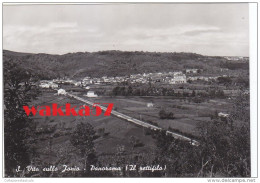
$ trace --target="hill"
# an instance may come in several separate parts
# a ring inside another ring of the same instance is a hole
[[[113,51],[87,52],[70,53],[62,55],[54,55],[41,53],[37,54],[13,52],[4,49],[3,54],[3,61],[14,62],[18,63],[22,67],[38,75],[43,79],[49,79],[66,76],[74,78],[78,78],[88,76],[96,77],[105,76],[118,76],[127,75],[135,73],[160,72],[166,72],[188,68],[199,68],[207,70],[213,70],[219,67],[219,61],[225,61],[224,57],[210,57],[192,53],[180,53],[172,52],[174,53],[143,52]]]

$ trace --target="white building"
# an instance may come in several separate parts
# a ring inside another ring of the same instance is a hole
[[[219,112],[218,115],[220,117],[226,117],[224,118],[229,117],[229,114],[221,112]]]
[[[86,96],[89,97],[98,97],[98,95],[93,92],[95,91],[88,91]]]
[[[68,93],[63,89],[59,89],[58,91],[58,95],[66,95]]]
[[[198,69],[186,69],[186,73],[193,73],[194,74],[198,73]]]
[[[49,84],[47,83],[41,83],[39,86],[39,87],[44,88],[50,88]]]
[[[147,103],[147,107],[150,108],[152,108],[154,106],[153,103]]]
[[[174,77],[170,79],[172,80],[169,81],[169,84],[178,84],[187,83],[187,79],[185,74],[180,73],[178,74],[174,74]]]
[[[81,81],[77,81],[79,82],[75,82],[74,85],[77,86],[81,86],[82,82],[81,84]]]
[[[59,87],[58,84],[54,83],[50,83],[49,86],[50,88],[54,89],[55,87],[55,89]]]
[[[40,81],[39,87],[44,88],[52,88],[53,89],[58,88],[58,84],[54,83],[52,82],[54,81],[42,80],[44,81]]]

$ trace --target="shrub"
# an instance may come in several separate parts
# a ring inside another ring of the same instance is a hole
[[[167,112],[163,109],[159,111],[159,115],[160,119],[174,119],[175,118],[172,112]]]

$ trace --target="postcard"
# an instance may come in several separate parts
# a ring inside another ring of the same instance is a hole
[[[247,178],[256,177],[252,169],[256,164],[257,157],[255,153],[256,137],[251,135],[256,133],[256,113],[250,115],[252,108],[250,97],[253,85],[251,74],[256,67],[251,66],[255,62],[250,53],[250,3],[3,3],[3,10],[3,166],[3,178],[43,178],[47,177],[58,178],[116,177],[219,178]]]

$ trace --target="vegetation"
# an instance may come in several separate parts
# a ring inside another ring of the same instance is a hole
[[[139,140],[141,139],[138,139],[138,138],[134,136],[130,136],[129,141],[131,143],[132,147],[133,150],[135,147],[141,147],[145,145]]]
[[[95,164],[97,161],[97,160],[94,149],[94,138],[95,132],[93,128],[90,124],[80,122],[76,127],[70,138],[71,144],[79,150],[82,157],[84,161],[84,169],[86,170],[85,174],[89,176],[90,172],[89,168],[91,164]]]
[[[174,139],[163,132],[158,133],[156,137],[158,150],[157,161],[162,164],[166,164],[169,168],[167,172],[168,176],[185,176],[212,177],[218,176],[227,177],[250,177],[250,139],[249,104],[249,97],[242,94],[234,100],[234,106],[230,117],[227,121],[218,119],[198,124],[199,138],[200,143],[199,147],[194,147],[187,143]]]
[[[226,62],[226,60],[220,57],[208,57],[192,53],[166,53],[144,52],[109,51],[95,52],[91,53],[87,52],[70,53],[62,55],[38,54],[20,53],[4,50],[3,53],[3,58],[4,62],[16,62],[23,68],[32,72],[41,77],[41,79],[51,79],[61,77],[85,77],[87,73],[90,77],[110,76],[123,76],[131,74],[156,72],[159,71],[163,71],[167,72],[175,70],[183,70],[187,68],[199,68],[204,71],[213,72],[218,68],[241,69],[248,70],[249,64],[247,63],[243,63],[239,64]],[[100,67],[107,68],[105,69],[100,69]],[[222,64],[219,64],[221,60]]]
[[[112,90],[111,95],[114,96],[172,96],[178,98],[187,98],[191,100],[196,103],[200,103],[204,101],[209,98],[224,98],[226,97],[223,90],[217,87],[208,88],[203,92],[200,91],[196,92],[193,90],[189,93],[187,89],[186,92],[184,88],[182,92],[178,91],[177,93],[174,88],[169,88],[157,86],[158,87],[148,87],[144,85],[145,86],[133,86],[129,85],[128,87],[124,86],[115,86]]]
[[[23,110],[23,106],[26,105],[39,94],[39,92],[36,87],[33,83],[37,78],[27,71],[24,70],[15,63],[4,62],[4,127],[5,125],[4,132],[5,166],[5,175],[8,176],[15,174],[13,172],[16,167],[19,166],[23,167],[28,165],[32,157],[36,155],[35,152],[34,141],[35,143],[35,124],[30,115],[30,118],[25,114]]]
[[[163,109],[159,111],[159,115],[160,119],[174,119],[175,118],[172,112],[167,112]]]
[[[229,61],[225,61],[223,62],[219,65],[223,68],[227,68],[231,70],[243,69],[244,70],[249,70],[249,66],[248,62],[237,62],[239,61],[235,62]]]
[[[216,58],[210,58],[195,54],[187,53],[157,53],[108,51],[92,53],[76,53],[63,55],[33,54],[24,54],[4,51],[4,120],[5,176],[21,176],[56,177],[60,176],[79,177],[111,176],[136,177],[217,177],[250,177],[250,129],[249,96],[242,92],[236,97],[231,98],[233,105],[227,118],[223,119],[219,118],[217,110],[211,119],[207,118],[208,122],[202,122],[197,125],[198,135],[194,136],[170,127],[168,130],[188,136],[199,141],[200,146],[194,146],[189,142],[176,139],[166,134],[164,130],[158,131],[145,128],[141,137],[136,134],[125,133],[127,137],[125,141],[116,141],[117,152],[113,152],[109,154],[98,154],[95,150],[95,139],[99,142],[107,136],[111,139],[108,128],[100,127],[96,132],[90,123],[77,119],[72,122],[78,125],[66,127],[64,123],[59,130],[55,120],[46,118],[44,126],[36,125],[31,116],[25,116],[22,106],[27,105],[39,95],[37,88],[34,84],[38,79],[48,79],[56,77],[71,76],[83,76],[87,72],[93,76],[106,75],[110,76],[133,73],[161,71],[171,71],[175,69],[182,69],[191,63],[200,67],[208,58],[212,60],[207,67],[216,67],[219,63]],[[194,91],[187,93],[175,92],[173,88],[155,87],[151,83],[146,87],[135,87],[125,82],[123,86],[116,86],[112,91],[113,96],[173,96],[180,99],[189,99],[188,105],[191,101],[195,103],[201,103],[213,98],[225,98],[223,89],[217,88],[208,88],[205,93]],[[78,172],[70,172],[62,174],[57,172],[46,172],[18,174],[13,171],[19,165],[23,168],[28,165],[34,165],[42,168],[51,165],[44,157],[48,156],[52,159],[52,163],[60,167],[64,164],[71,165],[80,165],[84,171]],[[153,172],[145,171],[126,171],[125,166],[133,163],[139,167],[148,164],[166,166],[166,170]],[[237,79],[222,77],[218,78],[218,84],[226,86],[233,84],[245,88],[249,86],[249,81],[240,75]],[[103,171],[91,172],[90,165],[103,166],[117,166],[124,167],[118,172],[107,172]],[[161,109],[158,114],[161,119],[173,119],[179,114]],[[242,64],[224,63],[220,67],[232,69],[241,69]],[[37,143],[44,146],[43,151],[44,156],[40,156],[35,147]],[[63,137],[67,138],[66,142],[54,147],[54,141]],[[138,149],[144,149],[154,143],[153,150],[138,154]],[[175,110],[186,110],[187,106],[172,105]],[[143,138],[154,140],[148,146]],[[157,122],[148,119],[148,123],[158,126]],[[109,69],[100,69],[100,64]],[[126,151],[129,144],[131,153]],[[182,85],[179,89],[185,89]],[[204,66],[199,68],[205,70]],[[194,64],[194,60],[199,61]]]

